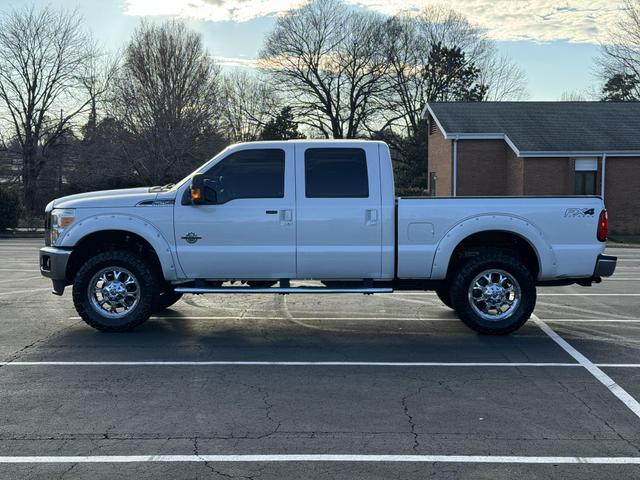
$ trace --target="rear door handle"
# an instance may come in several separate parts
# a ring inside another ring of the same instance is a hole
[[[368,209],[366,212],[366,221],[367,225],[373,225],[377,224],[378,220],[378,210],[376,209]]]
[[[280,210],[280,223],[284,225],[291,225],[293,222],[293,214],[292,210],[288,209],[283,209],[285,210]]]

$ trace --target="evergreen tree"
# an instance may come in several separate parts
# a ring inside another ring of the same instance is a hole
[[[294,118],[291,106],[286,106],[272,119],[266,123],[261,133],[260,138],[262,140],[284,140],[304,138],[306,137],[298,131],[298,125]]]
[[[602,91],[602,100],[609,101],[636,101],[640,100],[640,80],[636,75],[623,73],[617,73],[612,76],[605,84]]]

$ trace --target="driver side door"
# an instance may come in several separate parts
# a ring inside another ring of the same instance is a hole
[[[295,188],[293,156],[293,146],[287,145],[274,148],[258,148],[235,150],[205,171],[205,185],[215,191],[215,201],[202,205],[191,205],[190,195],[182,195],[183,201],[176,200],[174,224],[178,259],[187,277],[194,278],[225,280],[294,278],[296,274],[295,211]]]

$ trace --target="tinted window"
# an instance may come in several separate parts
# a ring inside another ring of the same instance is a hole
[[[257,149],[234,152],[206,172],[206,184],[216,190],[218,203],[224,203],[234,199],[243,198],[284,198],[284,182],[285,154],[283,150],[277,149]]]
[[[306,149],[305,154],[305,193],[307,198],[369,197],[367,168],[365,152],[361,149],[341,148],[318,148],[316,149]]]

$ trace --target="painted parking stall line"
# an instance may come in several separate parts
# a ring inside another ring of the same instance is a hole
[[[543,321],[535,315],[531,317],[541,329],[546,334],[600,382],[605,386],[637,416],[640,418],[640,403],[596,365],[572,346]]]
[[[610,296],[614,297],[623,296],[640,296],[640,293],[547,293],[541,292],[543,293],[537,293],[537,296],[561,296],[559,297],[568,296]],[[430,295],[428,296],[436,295],[434,292],[393,292],[395,293],[381,294],[387,296],[417,296]]]
[[[614,465],[633,465],[640,464],[640,457],[605,457],[551,456],[492,456],[470,455],[393,455],[351,454],[234,454],[230,455],[107,455],[85,456],[0,456],[0,463],[4,464],[13,463],[156,463],[198,462],[225,463],[231,462],[240,463],[287,462],[340,462],[363,463],[378,462],[399,463],[475,463],[512,464],[591,464]]]
[[[364,322],[370,321],[375,322],[431,322],[460,323],[459,318],[425,318],[403,317],[334,317],[327,316],[323,317],[295,317],[294,320],[299,321],[343,321],[347,322],[351,321]],[[253,321],[257,320],[272,321],[283,320],[287,317],[273,317],[243,316],[237,315],[235,316],[152,316],[149,320],[246,320]],[[545,318],[545,321],[559,323],[640,323],[640,318],[592,318],[588,319],[582,318]],[[81,317],[75,316],[70,316],[69,320],[77,321],[81,320]]]
[[[112,366],[196,366],[200,367],[213,366],[275,366],[294,367],[298,366],[319,367],[399,367],[403,368],[420,367],[467,367],[476,368],[497,367],[502,368],[519,367],[549,368],[562,367],[585,367],[579,363],[557,362],[377,362],[355,361],[223,361],[193,361],[151,360],[149,361],[18,361],[0,362],[0,367],[29,367],[66,366],[85,366],[89,367]],[[603,368],[640,368],[640,363],[605,363],[593,365]]]
[[[299,321],[379,321],[398,321],[421,322],[461,322],[456,318],[421,318],[405,317],[401,318],[387,317],[295,317],[294,320]],[[288,317],[274,317],[244,316],[237,315],[235,316],[152,316],[149,320],[248,320],[252,321],[259,320],[273,321],[274,320],[286,320]],[[73,316],[68,320],[81,320],[81,317]]]
[[[381,362],[337,361],[14,361],[12,362],[0,362],[0,366],[6,367],[51,366],[300,366],[323,367],[481,367],[581,367],[582,365],[578,363],[548,362],[412,362]]]

